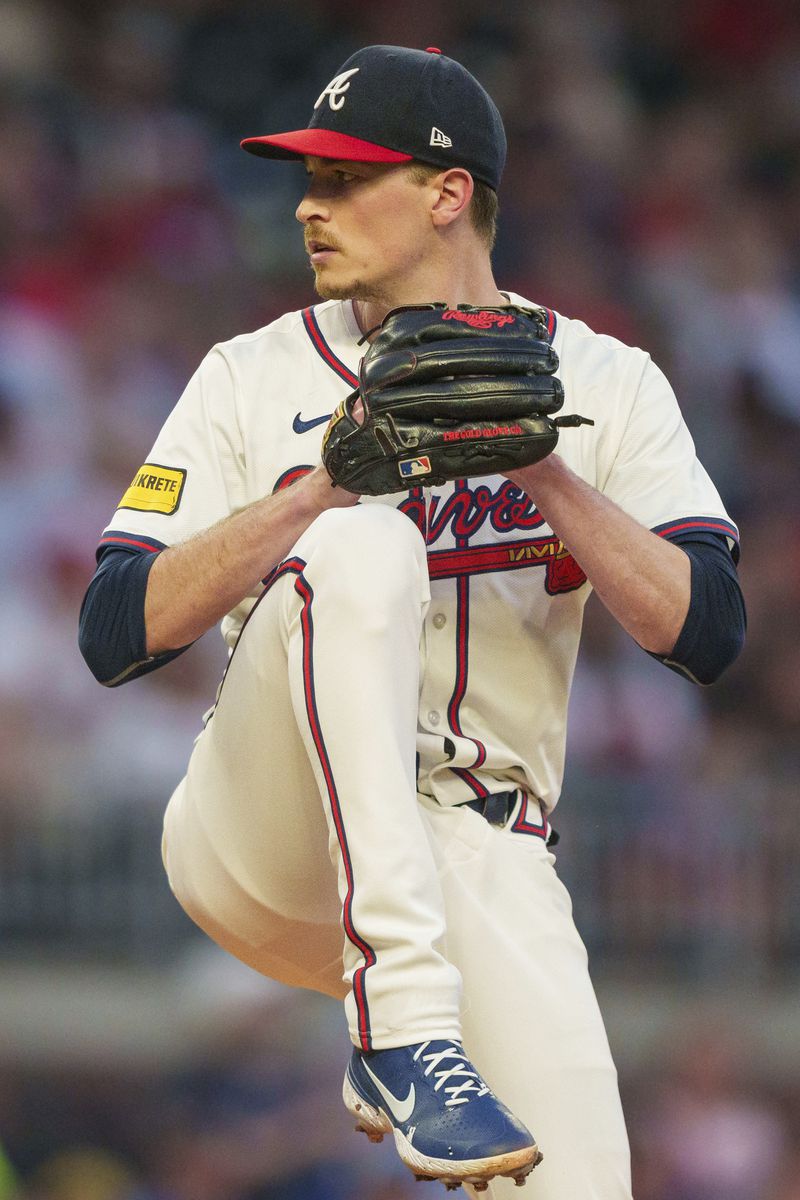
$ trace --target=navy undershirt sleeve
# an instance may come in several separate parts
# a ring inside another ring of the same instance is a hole
[[[154,670],[172,660],[185,650],[188,646],[156,656],[147,656],[144,611],[148,575],[158,553],[142,553],[111,546],[103,552],[82,604],[79,623],[79,645],[84,658],[96,679],[105,686],[113,687]]]
[[[671,653],[665,656],[651,655],[672,669],[699,684],[712,684],[737,657],[744,643],[746,628],[745,606],[732,554],[724,537],[708,532],[695,532],[688,534],[680,534],[669,539],[680,545],[691,560],[691,595],[688,613],[679,637]]]

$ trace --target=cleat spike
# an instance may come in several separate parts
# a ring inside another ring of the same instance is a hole
[[[379,1143],[383,1141],[383,1133],[359,1123],[355,1127],[355,1131],[364,1133],[366,1135],[370,1142]]]
[[[488,1190],[488,1182],[485,1180],[479,1182],[477,1181],[473,1182],[472,1186],[476,1192],[482,1192]]]

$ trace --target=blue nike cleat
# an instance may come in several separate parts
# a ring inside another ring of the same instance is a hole
[[[342,1096],[346,1107],[357,1120],[357,1128],[374,1141],[381,1141],[385,1133],[393,1132],[400,1159],[421,1179],[437,1179],[451,1189],[468,1182],[481,1192],[495,1176],[512,1177],[519,1186],[542,1157],[530,1132],[497,1098],[467,1058],[459,1042],[441,1040],[392,1049],[365,1052],[355,1049],[345,1075]]]

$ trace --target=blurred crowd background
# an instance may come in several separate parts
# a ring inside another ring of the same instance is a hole
[[[94,683],[78,655],[75,624],[98,536],[190,375],[210,346],[314,299],[294,210],[303,188],[302,168],[259,161],[239,151],[239,138],[304,125],[319,91],[354,48],[375,42],[439,46],[468,65],[498,100],[510,138],[495,267],[499,283],[648,350],[673,381],[690,428],[742,534],[741,575],[751,621],[747,651],[716,687],[700,691],[652,662],[592,604],[572,701],[568,775],[558,816],[560,871],[572,890],[621,1073],[633,1145],[637,1200],[797,1200],[800,1196],[800,624],[800,7],[791,0],[557,0],[486,5],[478,0],[236,0],[0,0],[0,612],[0,1144],[0,1199],[13,1200],[407,1200],[417,1189],[390,1150],[353,1137],[337,1096],[348,1040],[337,1006],[269,985],[215,951],[178,912],[161,875],[158,826],[224,662],[215,631],[168,668],[110,694]]]

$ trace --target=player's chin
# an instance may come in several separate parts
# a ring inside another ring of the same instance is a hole
[[[315,290],[322,300],[367,299],[371,298],[371,291],[361,279],[342,275],[337,276],[331,272],[328,267],[315,268]]]

